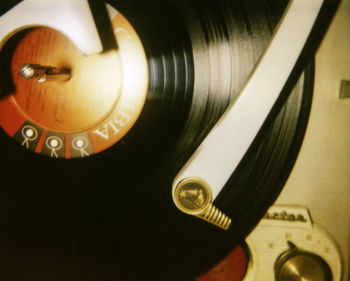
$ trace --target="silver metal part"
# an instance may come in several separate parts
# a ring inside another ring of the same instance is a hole
[[[23,78],[28,79],[36,79],[40,83],[48,81],[63,81],[61,82],[68,81],[71,77],[71,75],[70,70],[66,69],[58,69],[54,67],[49,66],[45,66],[34,64],[23,64],[20,69],[20,73]]]

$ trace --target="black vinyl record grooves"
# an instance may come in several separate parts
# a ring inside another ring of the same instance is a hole
[[[51,159],[23,149],[4,132],[0,130],[0,172],[1,176],[0,191],[0,279],[8,281],[51,281],[166,280],[194,280],[224,258],[254,227],[282,189],[296,159],[306,127],[311,103],[313,86],[313,65],[307,66],[296,85],[288,85],[244,159],[214,203],[233,220],[229,231],[224,231],[179,211],[172,202],[171,189],[173,178],[228,106],[237,96],[267,45],[288,1],[279,0],[207,0],[163,1],[110,0],[109,4],[114,7],[128,19],[139,35],[145,49],[149,66],[150,82],[145,106],[136,124],[124,138],[109,149],[87,158],[66,160]],[[103,1],[89,1],[95,16],[102,24],[106,18]],[[9,8],[3,7],[1,15]]]

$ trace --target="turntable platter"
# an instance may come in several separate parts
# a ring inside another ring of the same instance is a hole
[[[285,88],[257,137],[242,161],[214,203],[232,219],[231,229],[225,231],[181,213],[173,204],[171,189],[173,179],[230,104],[234,102],[268,44],[286,6],[288,1],[262,0],[238,1],[234,0],[146,1],[110,0],[107,9],[103,1],[88,1],[101,38],[104,51],[96,56],[103,60],[85,67],[93,58],[83,56],[62,33],[49,27],[36,27],[15,34],[1,46],[0,155],[1,178],[0,201],[1,211],[0,260],[3,265],[2,274],[6,280],[38,281],[55,280],[73,281],[78,280],[194,280],[222,260],[253,229],[282,189],[296,159],[306,127],[311,104],[313,85],[313,63],[309,63]],[[24,63],[71,70],[72,78],[66,81],[48,81],[42,84],[35,80],[21,77],[19,71]],[[44,60],[36,61],[34,53],[28,50],[29,45],[38,43],[46,54]],[[121,134],[114,135],[115,119],[119,111],[119,120],[130,117]],[[64,139],[61,151],[44,147],[53,137]],[[82,76],[81,84],[73,80],[90,67],[93,75]],[[79,135],[89,139],[89,148],[83,149],[82,138],[74,142]],[[49,56],[64,56],[67,63],[61,65]],[[54,37],[59,41],[54,52],[48,49]],[[10,6],[1,4],[1,14],[6,15]],[[53,92],[42,95],[36,92],[39,87]],[[77,97],[82,97],[83,106],[76,105]],[[130,103],[120,104],[121,100],[130,97]],[[29,140],[37,132],[38,142]],[[102,106],[95,107],[90,104],[100,101]],[[53,111],[66,100],[67,104]],[[64,54],[64,48],[70,48],[70,52]],[[115,30],[113,39],[108,33]],[[41,44],[34,38],[47,41]],[[84,92],[81,96],[75,85]],[[96,88],[102,96],[95,96]],[[129,108],[136,108],[132,115]],[[127,39],[134,36],[131,44]],[[44,107],[44,115],[39,111]]]

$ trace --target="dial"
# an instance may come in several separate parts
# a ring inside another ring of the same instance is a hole
[[[288,243],[290,249],[280,255],[276,261],[274,269],[275,271],[275,281],[289,281],[293,280],[298,281],[332,281],[332,274],[331,270],[329,266],[325,260],[319,256],[310,252],[299,249],[290,241]]]
[[[308,210],[304,207],[280,205],[276,205],[270,208],[270,209],[254,231],[248,236],[247,241],[251,258],[248,273],[245,281],[274,280],[279,281],[300,280],[311,281],[315,280],[322,281],[340,281],[342,277],[343,265],[342,254],[336,242],[331,235],[313,223]]]

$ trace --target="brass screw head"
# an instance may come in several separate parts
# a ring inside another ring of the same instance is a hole
[[[182,180],[177,186],[174,193],[174,201],[177,207],[182,211],[187,214],[194,215],[199,215],[205,212],[207,208],[211,205],[212,199],[212,194],[210,186],[203,180],[200,178],[192,177]]]

